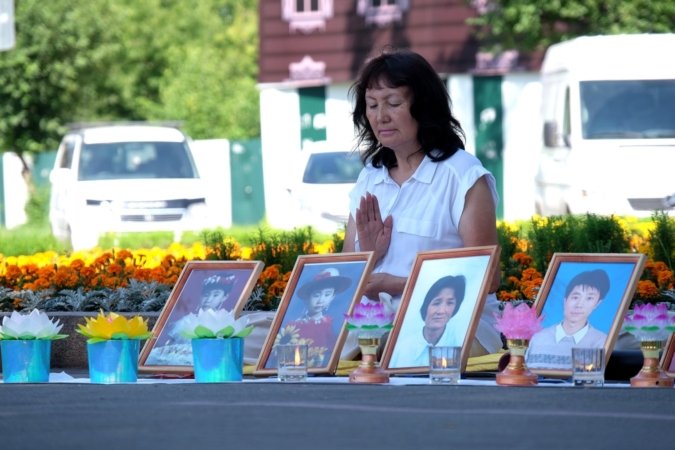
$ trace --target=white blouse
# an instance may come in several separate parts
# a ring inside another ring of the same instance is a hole
[[[479,178],[485,177],[496,206],[498,201],[495,179],[476,157],[460,149],[452,157],[440,162],[434,162],[426,155],[413,175],[400,186],[391,178],[386,167],[376,168],[369,164],[363,169],[350,195],[350,213],[354,218],[362,196],[369,192],[377,197],[382,218],[393,216],[393,227],[390,245],[386,254],[375,266],[373,273],[388,273],[395,276],[408,277],[418,252],[464,247],[459,232],[459,226],[465,203],[466,194]],[[489,353],[496,351],[502,346],[499,334],[492,325],[494,321],[493,313],[498,309],[495,295],[489,295],[475,336]],[[354,249],[360,250],[357,236]]]

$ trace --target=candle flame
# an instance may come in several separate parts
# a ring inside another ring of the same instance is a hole
[[[445,369],[446,368],[448,367],[448,362],[446,357],[442,357],[441,362],[441,367]]]
[[[296,366],[298,366],[301,364],[301,360],[300,349],[301,348],[297,347],[295,349],[295,357],[294,361]]]
[[[595,368],[594,364],[588,364],[585,366],[585,370],[591,372],[589,371],[593,371]]]

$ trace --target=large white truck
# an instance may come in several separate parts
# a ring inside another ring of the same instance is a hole
[[[541,72],[543,89],[542,108],[544,124],[544,141],[535,181],[535,212],[545,215],[591,213],[605,215],[647,216],[655,210],[673,211],[675,207],[675,57],[675,34],[637,34],[581,37],[550,46],[545,55]]]

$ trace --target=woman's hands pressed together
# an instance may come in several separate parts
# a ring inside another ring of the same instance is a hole
[[[376,262],[381,260],[387,252],[390,243],[393,224],[393,220],[390,215],[383,221],[381,216],[377,197],[367,192],[365,196],[361,197],[360,204],[356,211],[355,223],[359,243],[361,251],[373,251]]]

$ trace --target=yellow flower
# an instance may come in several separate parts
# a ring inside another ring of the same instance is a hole
[[[102,311],[94,318],[85,318],[85,324],[79,324],[76,331],[89,338],[87,342],[92,343],[113,339],[147,339],[151,334],[148,329],[147,322],[148,321],[139,316],[135,316],[129,319],[121,315],[111,312],[106,315]]]

